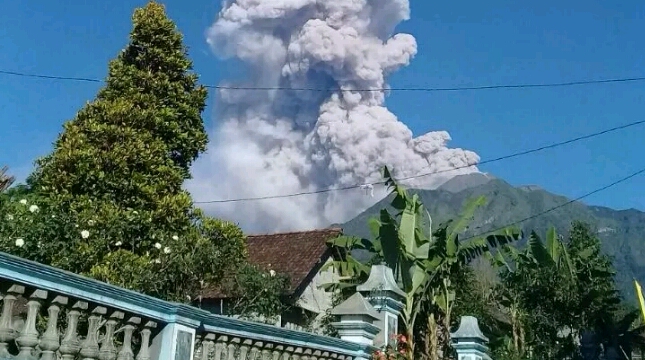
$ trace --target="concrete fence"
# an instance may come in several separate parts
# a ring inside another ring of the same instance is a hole
[[[58,360],[225,360],[285,360],[370,359],[379,346],[386,345],[391,334],[396,332],[399,313],[402,307],[402,294],[394,282],[391,270],[381,265],[373,267],[370,280],[361,286],[356,294],[332,311],[340,319],[335,325],[341,335],[339,339],[216,315],[194,307],[157,299],[0,252],[0,300],[2,307],[0,318],[0,360]],[[452,336],[460,360],[476,360],[489,359],[486,354],[486,338],[480,332],[475,317],[463,317],[460,328]]]

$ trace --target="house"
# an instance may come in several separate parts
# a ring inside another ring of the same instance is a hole
[[[273,270],[278,274],[287,276],[290,281],[288,288],[288,293],[284,295],[292,306],[279,317],[277,325],[288,328],[299,329],[303,328],[313,321],[319,320],[332,306],[332,293],[324,291],[320,286],[338,280],[337,273],[331,267],[321,272],[322,267],[336,257],[335,250],[327,244],[328,240],[338,237],[342,234],[342,229],[338,228],[329,229],[247,236],[248,259],[251,263],[267,270]],[[209,289],[202,294],[201,301],[201,308],[217,314],[222,314],[226,312],[227,303],[232,300],[217,289]]]

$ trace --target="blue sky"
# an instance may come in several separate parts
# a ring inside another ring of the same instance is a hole
[[[391,77],[392,87],[440,87],[573,81],[577,80],[645,76],[645,2],[636,0],[618,2],[583,0],[524,2],[506,0],[441,2],[412,0],[412,19],[397,30],[414,34],[420,49],[412,64]],[[450,146],[473,149],[485,160],[642,119],[645,88],[644,82],[558,88],[516,89],[435,93],[395,92],[387,99],[389,108],[417,134],[432,130],[448,130],[454,139]],[[77,2],[72,6],[61,0],[31,0],[28,6],[18,1],[6,1],[0,14],[0,70],[82,77],[103,78],[109,61],[127,42],[132,10],[146,2],[142,0],[99,1]],[[537,184],[553,192],[574,198],[645,167],[644,125],[564,147],[482,166],[484,170],[515,184]],[[8,164],[20,178],[29,172],[34,159],[49,152],[63,122],[72,118],[77,110],[96,93],[100,84],[44,80],[0,75],[0,164]],[[208,49],[204,33],[219,11],[219,0],[166,0],[167,10],[185,35],[196,70],[205,84],[216,84],[227,74],[236,70],[236,62],[219,62]],[[586,202],[618,208],[637,208],[645,210],[644,175],[589,198]],[[208,128],[212,123],[212,110],[206,109],[205,118]]]

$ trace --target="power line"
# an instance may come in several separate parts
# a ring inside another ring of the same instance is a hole
[[[514,222],[509,223],[505,225],[477,235],[467,237],[461,240],[463,241],[478,237],[488,234],[503,230],[509,227],[521,224],[522,223],[545,215],[556,210],[564,207],[584,199],[588,197],[608,189],[614,186],[624,182],[641,174],[645,172],[645,167],[631,174],[602,187],[596,189],[569,201],[566,202],[525,218]]]
[[[542,151],[584,140],[638,125],[644,124],[645,120],[642,120],[622,125],[563,141],[539,147],[494,158],[450,169],[440,170],[402,178],[397,178],[396,181],[404,181],[422,177],[453,171],[479,165],[487,164]],[[335,191],[342,191],[359,188],[368,184],[359,184],[337,188],[330,188],[312,191],[280,195],[273,195],[257,197],[253,197],[204,201],[193,202],[197,204],[228,203],[232,202],[255,201],[282,198],[287,198],[315,194],[325,193]],[[385,181],[371,183],[370,185],[384,184]]]
[[[419,87],[415,88],[411,87],[387,88],[363,89],[349,89],[345,90],[333,88],[302,88],[280,87],[254,87],[218,85],[204,85],[204,87],[214,89],[237,90],[254,90],[261,91],[282,90],[319,92],[334,91],[369,92],[376,91],[380,92],[385,91],[400,91],[433,92],[468,91],[499,89],[543,88],[554,87],[564,87],[584,85],[616,83],[638,82],[645,81],[645,76],[641,77],[613,78],[606,79],[585,80],[565,82],[545,83],[507,84],[492,85],[453,87]],[[0,70],[0,74],[4,75],[35,78],[54,80],[84,82],[101,83],[104,81],[94,78],[61,76],[21,72],[5,70]]]

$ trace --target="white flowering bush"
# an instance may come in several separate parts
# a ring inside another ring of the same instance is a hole
[[[0,251],[8,253],[94,278],[109,283],[165,299],[184,302],[197,298],[204,284],[215,284],[244,263],[246,253],[243,232],[234,224],[205,217],[199,211],[191,215],[195,220],[191,227],[170,232],[156,229],[146,214],[133,210],[126,213],[105,211],[105,206],[93,212],[90,205],[88,210],[76,212],[67,212],[48,204],[46,200],[29,193],[24,189],[19,188],[0,195]]]
[[[202,283],[216,283],[226,273],[233,272],[244,260],[244,237],[237,225],[205,217],[195,209],[190,195],[182,186],[190,176],[191,165],[206,148],[208,141],[201,114],[206,104],[207,90],[198,83],[180,33],[161,5],[150,1],[146,6],[135,10],[130,41],[119,55],[109,63],[108,77],[95,98],[87,103],[65,124],[50,153],[37,161],[34,171],[27,179],[28,189],[4,192],[1,213],[4,220],[0,229],[0,249],[17,255],[158,297],[179,301],[195,298]]]
[[[52,263],[54,254],[61,250],[60,245],[68,241],[70,237],[82,237],[76,229],[64,216],[51,214],[46,211],[41,211],[37,198],[19,188],[10,190],[7,194],[0,195],[0,251],[9,253],[43,263]]]
[[[234,299],[229,310],[230,314],[237,314],[242,315],[242,318],[249,320],[261,320],[268,323],[274,323],[276,319],[276,315],[281,314],[290,304],[284,301],[285,290],[289,285],[289,279],[285,276],[277,273],[271,269],[267,271],[256,266],[248,264],[238,267],[233,275],[226,278],[223,288],[224,292]]]

